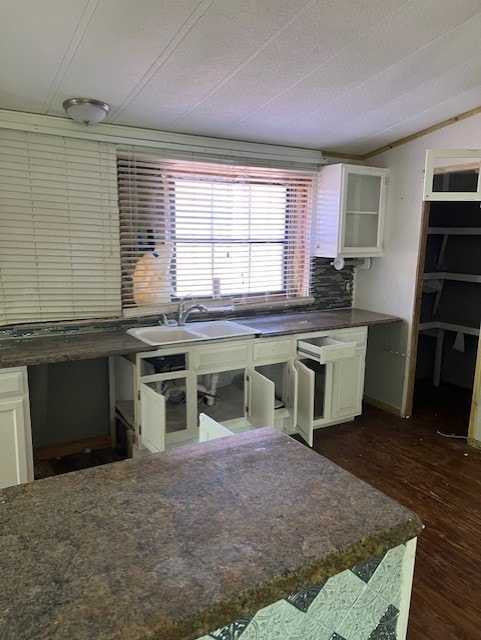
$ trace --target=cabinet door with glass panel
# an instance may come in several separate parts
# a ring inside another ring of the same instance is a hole
[[[382,255],[386,186],[388,169],[343,164],[327,165],[321,170],[318,187],[318,204],[315,218],[313,250],[314,255],[325,257],[373,257]]]

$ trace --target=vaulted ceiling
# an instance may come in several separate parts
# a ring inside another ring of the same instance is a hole
[[[480,0],[229,0],[2,0],[0,10],[0,108],[63,117],[62,101],[70,97],[91,97],[111,104],[108,123],[234,139],[290,145],[362,155],[481,105],[481,4]]]

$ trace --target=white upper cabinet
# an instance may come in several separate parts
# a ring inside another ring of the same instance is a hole
[[[386,188],[388,169],[342,164],[324,166],[320,173],[317,203],[313,229],[313,255],[328,258],[353,258],[374,257],[382,255]]]

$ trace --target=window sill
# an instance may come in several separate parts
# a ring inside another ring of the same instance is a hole
[[[310,305],[315,302],[315,298],[310,296],[299,298],[295,298],[280,300],[264,301],[240,303],[233,303],[232,299],[208,300],[199,300],[203,305],[207,306],[208,310],[213,313],[261,311],[267,311],[271,310],[277,312],[283,309],[288,309],[301,306]],[[168,304],[147,306],[130,308],[123,311],[123,318],[136,318],[164,314],[168,314],[176,312],[178,308],[178,303],[170,303]],[[193,300],[193,304],[197,301]]]

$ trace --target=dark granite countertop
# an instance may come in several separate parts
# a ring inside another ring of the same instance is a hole
[[[383,324],[400,321],[399,317],[353,308],[339,310],[325,311],[313,311],[305,313],[280,314],[242,320],[238,321],[245,325],[259,330],[262,336],[267,337],[296,333],[305,333],[313,331],[325,331],[360,326],[368,326],[383,323]]]
[[[102,357],[110,355],[129,354],[154,350],[160,348],[150,346],[127,334],[125,327],[117,329],[72,332],[54,335],[0,339],[0,367],[28,366],[38,364]],[[267,337],[314,331],[323,331],[358,326],[362,326],[400,321],[398,317],[352,308],[332,311],[315,311],[239,319],[235,321],[258,330],[258,335]]]
[[[192,640],[275,601],[417,536],[423,527],[416,515],[385,495],[289,437],[270,428],[265,428],[140,459],[124,461],[0,490],[0,637],[5,640]]]

